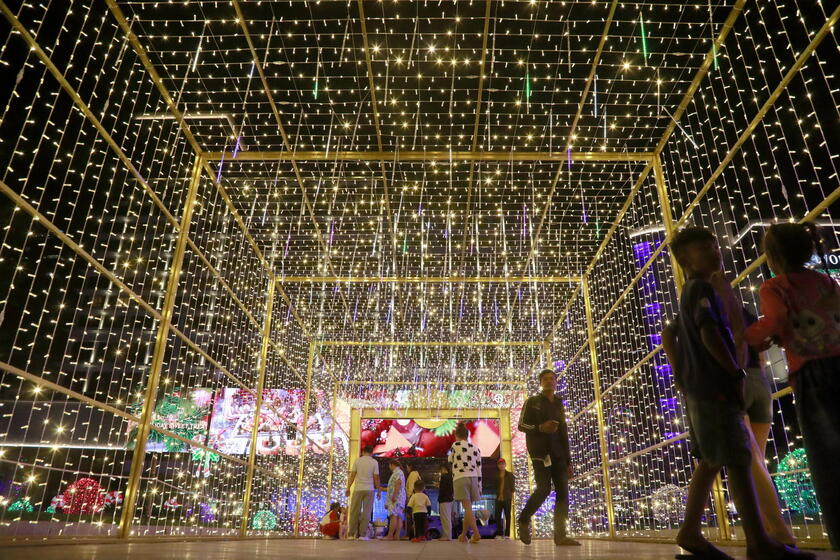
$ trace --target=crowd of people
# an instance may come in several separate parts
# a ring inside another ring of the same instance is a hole
[[[785,350],[799,425],[808,458],[810,474],[832,549],[840,548],[840,469],[840,407],[836,404],[840,396],[840,287],[831,277],[806,266],[816,252],[826,264],[815,226],[789,223],[770,226],[762,245],[772,277],[759,288],[761,319],[750,314],[722,273],[722,254],[714,233],[701,227],[687,227],[676,234],[669,247],[685,279],[680,291],[679,312],[661,336],[689,421],[689,437],[696,460],[689,487],[684,519],[676,540],[693,558],[723,560],[732,558],[703,537],[701,521],[712,485],[723,466],[747,539],[747,557],[766,560],[814,558],[814,554],[797,549],[795,536],[782,517],[780,503],[765,462],[765,448],[772,425],[772,395],[761,354],[774,344]],[[525,401],[518,427],[524,434],[536,486],[516,519],[519,539],[526,544],[531,543],[531,518],[554,488],[555,496],[553,535],[556,546],[580,545],[567,535],[568,487],[572,466],[564,406],[556,392],[557,376],[548,368],[539,374],[540,393]],[[432,504],[418,472],[409,466],[407,478],[398,460],[390,459],[388,487],[381,486],[372,447],[367,447],[353,466],[346,494],[351,498],[345,538],[368,540],[374,490],[385,491],[389,526],[385,539],[400,540],[403,523],[412,542],[426,541],[426,520]],[[458,541],[477,543],[481,538],[472,505],[481,497],[481,452],[469,441],[467,428],[460,423],[446,463],[440,465],[438,509],[442,528],[441,540],[452,540],[452,504],[459,501],[465,513]],[[494,512],[499,536],[509,536],[514,477],[500,458]],[[325,535],[343,537],[341,505],[334,504],[322,529]]]
[[[387,530],[380,538],[386,540],[401,540],[404,533],[413,542],[422,542],[428,539],[427,522],[432,506],[431,500],[425,492],[426,484],[411,463],[403,467],[398,459],[390,458],[387,463],[390,473],[386,486],[381,483],[378,462],[372,457],[373,447],[369,445],[363,448],[360,457],[353,463],[345,495],[349,498],[349,509],[333,502],[321,522],[321,531],[325,538],[339,538],[369,540],[375,538],[371,523],[376,492],[384,493],[387,516]],[[536,487],[518,518],[519,539],[528,545],[531,541],[530,519],[548,496],[553,484],[555,491],[555,543],[559,545],[579,545],[566,535],[566,521],[568,514],[568,479],[571,471],[568,435],[562,401],[555,393],[557,379],[553,370],[544,370],[539,376],[542,392],[526,400],[518,429],[526,434],[526,443],[534,468]],[[466,424],[460,423],[455,427],[455,440],[449,451],[447,460],[439,465],[438,510],[440,521],[440,541],[453,540],[453,503],[458,502],[464,511],[458,541],[476,543],[482,539],[473,505],[482,497],[482,453],[470,440]],[[510,538],[512,521],[512,503],[515,486],[514,476],[503,457],[497,460],[496,491],[494,510],[497,537]]]
[[[404,527],[406,536],[413,542],[427,541],[427,520],[433,504],[425,492],[426,486],[419,473],[412,465],[406,465],[407,475],[398,459],[388,459],[389,476],[387,484],[382,486],[379,475],[379,463],[372,457],[373,446],[366,446],[352,467],[345,495],[350,498],[349,513],[345,516],[340,504],[334,503],[322,520],[321,531],[326,538],[340,538],[369,540],[373,538],[371,527],[375,492],[384,493],[387,516],[387,530],[381,538],[385,540],[401,540]],[[482,456],[478,447],[468,441],[468,428],[460,422],[455,429],[456,440],[449,451],[448,460],[440,465],[440,478],[438,486],[438,509],[441,521],[441,540],[452,540],[452,503],[458,501],[464,509],[464,519],[458,540],[476,543],[481,539],[472,505],[481,497]],[[512,473],[506,473],[510,477],[501,476],[512,492]],[[346,516],[346,531],[342,527]],[[503,496],[511,493],[505,489]]]

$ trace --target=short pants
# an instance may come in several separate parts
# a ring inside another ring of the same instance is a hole
[[[737,403],[726,400],[700,400],[687,396],[686,401],[692,450],[696,457],[711,466],[750,466],[752,459],[752,439],[745,420],[745,413]]]
[[[768,424],[772,423],[772,393],[770,384],[764,372],[759,368],[750,368],[746,370],[748,374],[745,380],[744,392],[746,412],[750,423],[759,424]]]
[[[469,500],[471,502],[475,502],[479,500],[481,495],[481,489],[478,477],[461,477],[463,478],[458,478],[453,481],[454,497],[455,501]]]

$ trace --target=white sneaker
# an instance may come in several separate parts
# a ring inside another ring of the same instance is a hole
[[[351,541],[357,540],[357,537],[353,536],[348,536],[346,539],[346,540]]]
[[[365,536],[361,537],[359,537],[358,540],[364,541],[368,541],[373,540],[369,537]]]

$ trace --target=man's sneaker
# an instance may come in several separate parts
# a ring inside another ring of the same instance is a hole
[[[581,546],[581,543],[577,541],[566,536],[555,536],[554,540],[556,546]]]
[[[518,524],[518,536],[520,541],[524,544],[529,545],[531,542],[531,529],[530,522],[524,523],[520,521]]]
[[[357,540],[357,537],[355,536],[348,536],[346,539],[346,540],[351,541]]]
[[[366,536],[362,536],[357,539],[363,541],[368,541],[373,540],[370,537]]]

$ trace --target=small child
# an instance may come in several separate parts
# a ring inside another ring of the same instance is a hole
[[[330,504],[330,509],[320,521],[320,531],[322,534],[324,539],[338,539],[340,530],[340,505],[337,501]]]
[[[430,499],[424,492],[424,486],[423,481],[419,480],[414,483],[414,492],[411,496],[408,502],[407,507],[411,509],[413,517],[413,537],[410,542],[422,542],[426,541],[425,531],[428,509],[431,505]]]
[[[840,405],[840,288],[831,277],[805,267],[815,252],[825,261],[818,232],[813,224],[782,223],[769,227],[762,243],[769,267],[776,277],[763,283],[759,293],[762,318],[746,330],[746,340],[750,345],[760,346],[772,339],[785,349],[789,369],[790,383],[794,389],[797,418],[807,454],[809,470],[832,548],[840,550],[840,462]]]
[[[712,545],[702,534],[701,525],[703,505],[722,466],[727,468],[729,487],[740,515],[747,542],[747,558],[764,560],[810,558],[814,555],[789,548],[768,536],[761,521],[751,470],[752,454],[752,439],[746,425],[743,397],[743,383],[746,373],[738,364],[736,346],[720,299],[711,283],[712,277],[722,269],[721,255],[717,240],[711,231],[696,226],[681,230],[674,236],[670,248],[687,279],[680,296],[677,332],[678,356],[675,360],[675,381],[685,396],[692,445],[699,461],[692,475],[687,500],[685,518],[677,536],[677,544],[697,557],[723,559],[731,558]]]

